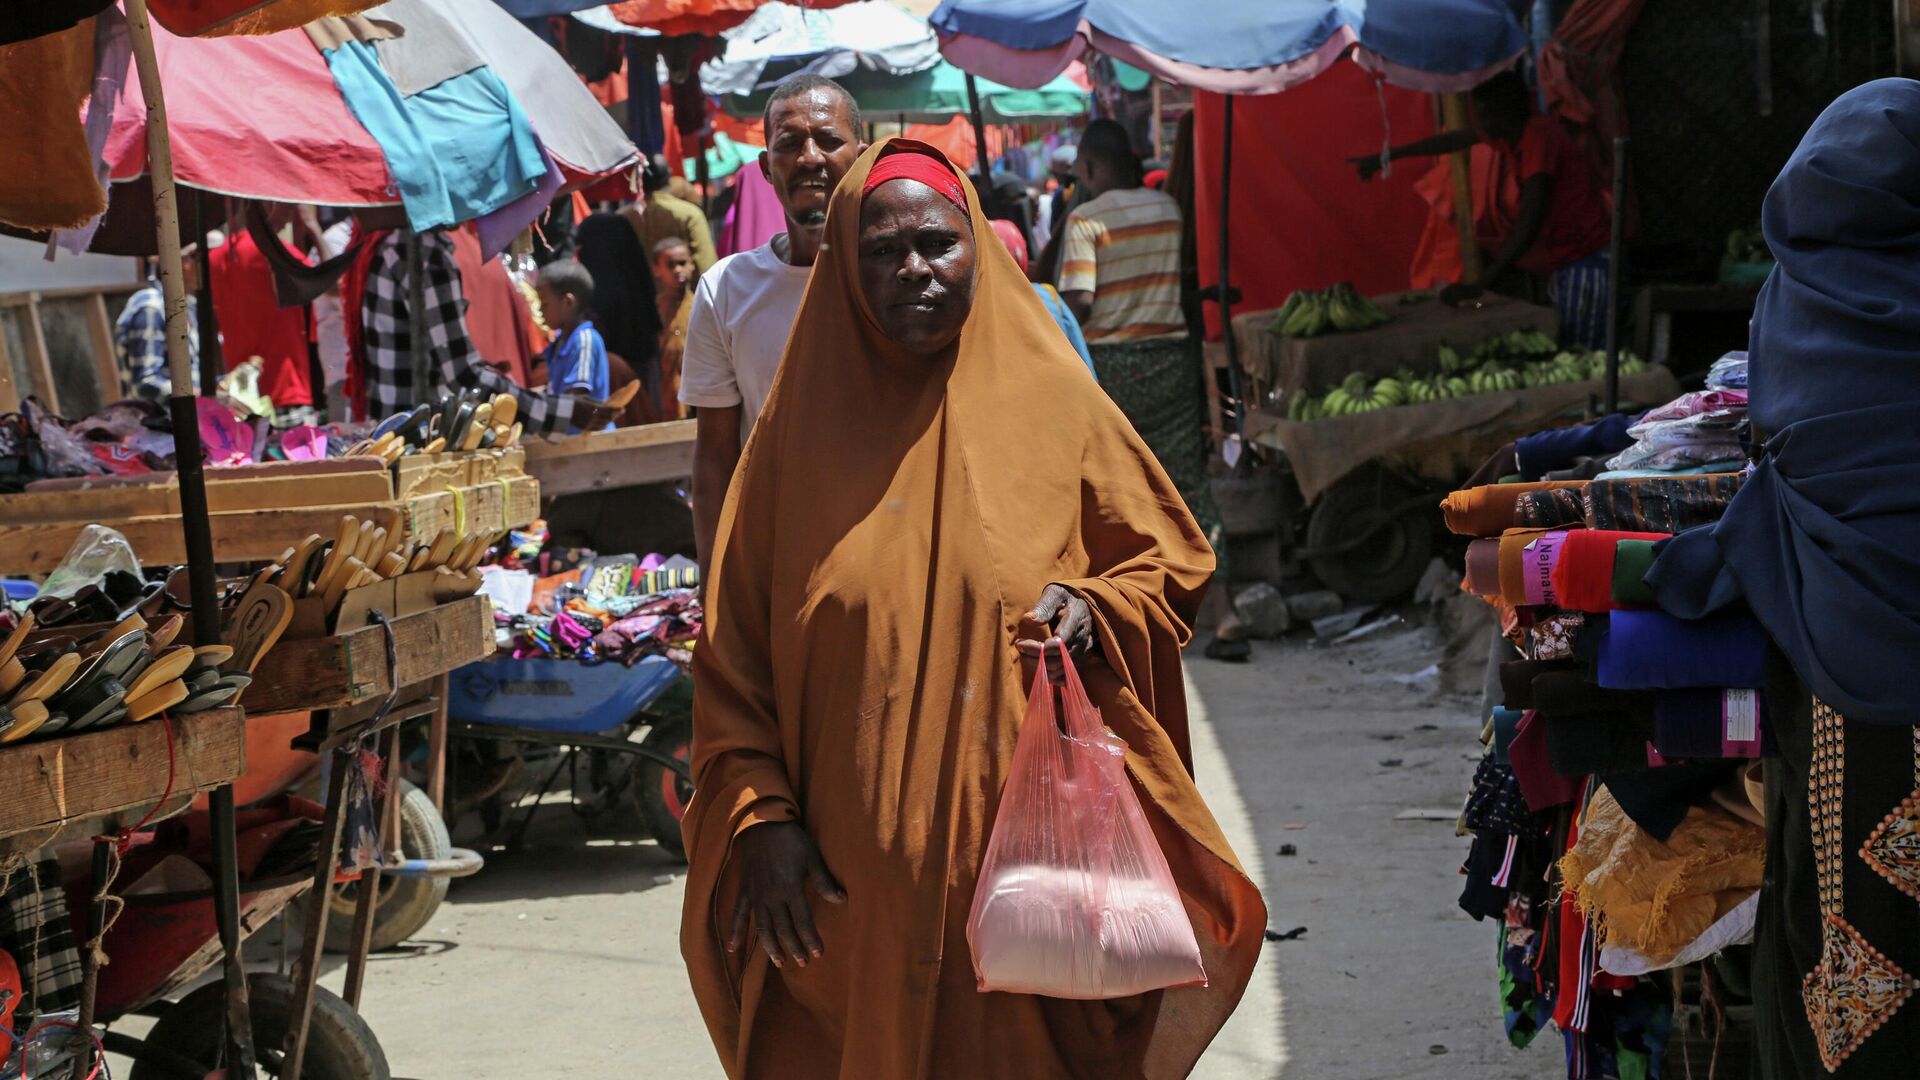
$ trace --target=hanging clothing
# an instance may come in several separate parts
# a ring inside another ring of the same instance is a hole
[[[507,364],[509,377],[522,386],[529,386],[531,362],[547,345],[547,336],[536,322],[529,302],[500,259],[485,259],[473,225],[447,230],[460,280],[461,293],[467,303],[465,322],[475,349],[490,361]]]
[[[312,336],[307,306],[280,307],[276,299],[273,277],[265,253],[248,230],[238,230],[210,257],[211,281],[215,312],[228,371],[257,356],[262,365],[260,388],[277,410],[315,406],[310,344]],[[273,238],[290,257],[306,260]]]
[[[683,825],[690,866],[680,941],[696,996],[730,1078],[862,1078],[1049,1076],[1184,1077],[1239,999],[1260,946],[1266,910],[1193,786],[1179,650],[1212,565],[1204,538],[1147,447],[1085,373],[990,230],[971,187],[965,194],[979,253],[971,312],[956,342],[930,357],[906,352],[884,335],[863,301],[856,257],[863,186],[875,158],[900,142],[888,139],[866,150],[833,194],[825,242],[772,394],[745,450],[720,519],[704,639],[696,649],[695,795]],[[964,927],[1025,704],[1027,679],[1013,644],[1023,615],[1051,582],[1089,598],[1105,659],[1083,665],[1091,698],[1127,748],[1127,765],[1194,919],[1211,985],[1100,1002],[978,992]],[[812,907],[826,955],[804,968],[775,969],[757,945],[728,954],[721,941],[736,895],[727,860],[736,835],[763,822],[800,822],[847,893],[846,902]]]
[[[785,213],[771,184],[757,167],[749,166],[736,171],[732,182],[734,198],[724,217],[721,233],[717,240],[717,255],[721,257],[758,247],[786,229]]]

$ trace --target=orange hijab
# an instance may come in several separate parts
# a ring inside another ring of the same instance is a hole
[[[974,305],[958,341],[936,356],[912,355],[882,335],[860,292],[856,256],[863,183],[884,142],[866,151],[833,193],[823,247],[771,395],[746,447],[723,508],[708,592],[706,636],[695,651],[694,797],[683,826],[690,865],[681,940],[694,991],[730,1077],[1184,1076],[1238,1001],[1260,946],[1265,910],[1190,779],[1180,649],[1214,559],[1176,490],[1120,412],[1092,382],[965,187],[978,257]],[[1078,589],[1091,600],[1106,661],[1082,666],[1095,704],[1129,747],[1128,765],[1196,924],[1212,985],[1098,1003],[977,992],[964,926],[1024,708],[1027,677],[1014,646],[1022,618],[1052,581]],[[845,905],[811,904],[827,955],[804,968],[774,969],[756,943],[730,956],[721,944],[737,893],[727,857],[736,834],[764,820],[802,822],[849,896]]]

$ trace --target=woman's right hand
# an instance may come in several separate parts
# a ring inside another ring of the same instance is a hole
[[[749,919],[762,947],[777,968],[789,957],[802,968],[825,951],[814,926],[806,890],[809,885],[827,903],[844,904],[846,896],[803,827],[794,822],[767,822],[749,828],[736,838],[734,857],[740,867],[738,895],[726,947],[731,954],[743,945]]]

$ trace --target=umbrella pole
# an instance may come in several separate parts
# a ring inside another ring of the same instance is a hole
[[[1619,357],[1620,307],[1618,299],[1623,274],[1627,160],[1629,139],[1617,136],[1613,141],[1613,199],[1606,299],[1605,349],[1606,355],[1604,390],[1606,416],[1615,413],[1619,407]]]
[[[146,0],[125,0],[132,51],[146,104],[149,166],[155,207],[158,271],[166,312],[166,344],[172,391],[170,402],[196,645],[218,644],[223,632],[215,589],[214,562],[197,406],[187,332],[178,211],[164,96]],[[256,1075],[238,919],[238,890],[233,787],[229,784],[210,794],[209,819],[215,854],[214,897],[227,1000],[225,1059],[230,1080],[252,1080]]]
[[[969,72],[965,76],[971,118],[976,140],[979,173],[988,190],[991,190],[991,161],[988,148],[981,99],[979,94],[975,75]]]
[[[1242,394],[1239,350],[1232,324],[1233,291],[1230,282],[1230,257],[1231,243],[1230,210],[1234,122],[1234,95],[1223,95],[1224,102],[1219,220],[1218,303],[1220,311],[1225,349],[1227,355],[1229,389],[1233,399],[1234,434],[1244,444],[1244,422],[1247,405]],[[1244,445],[1241,460],[1245,462]]]

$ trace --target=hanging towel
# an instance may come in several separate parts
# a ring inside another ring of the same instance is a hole
[[[1665,534],[1624,532],[1608,530],[1572,530],[1567,535],[1552,571],[1551,587],[1559,606],[1568,610],[1597,613],[1612,610],[1616,605],[1613,593],[1616,553],[1621,540],[1654,540],[1667,539]]]
[[[1765,631],[1749,613],[1737,612],[1720,613],[1701,620],[1684,620],[1658,610],[1622,610],[1612,614],[1607,632],[1600,640],[1595,671],[1599,686],[1617,690],[1641,690],[1701,687],[1727,687],[1757,689],[1763,687],[1767,639]]]

